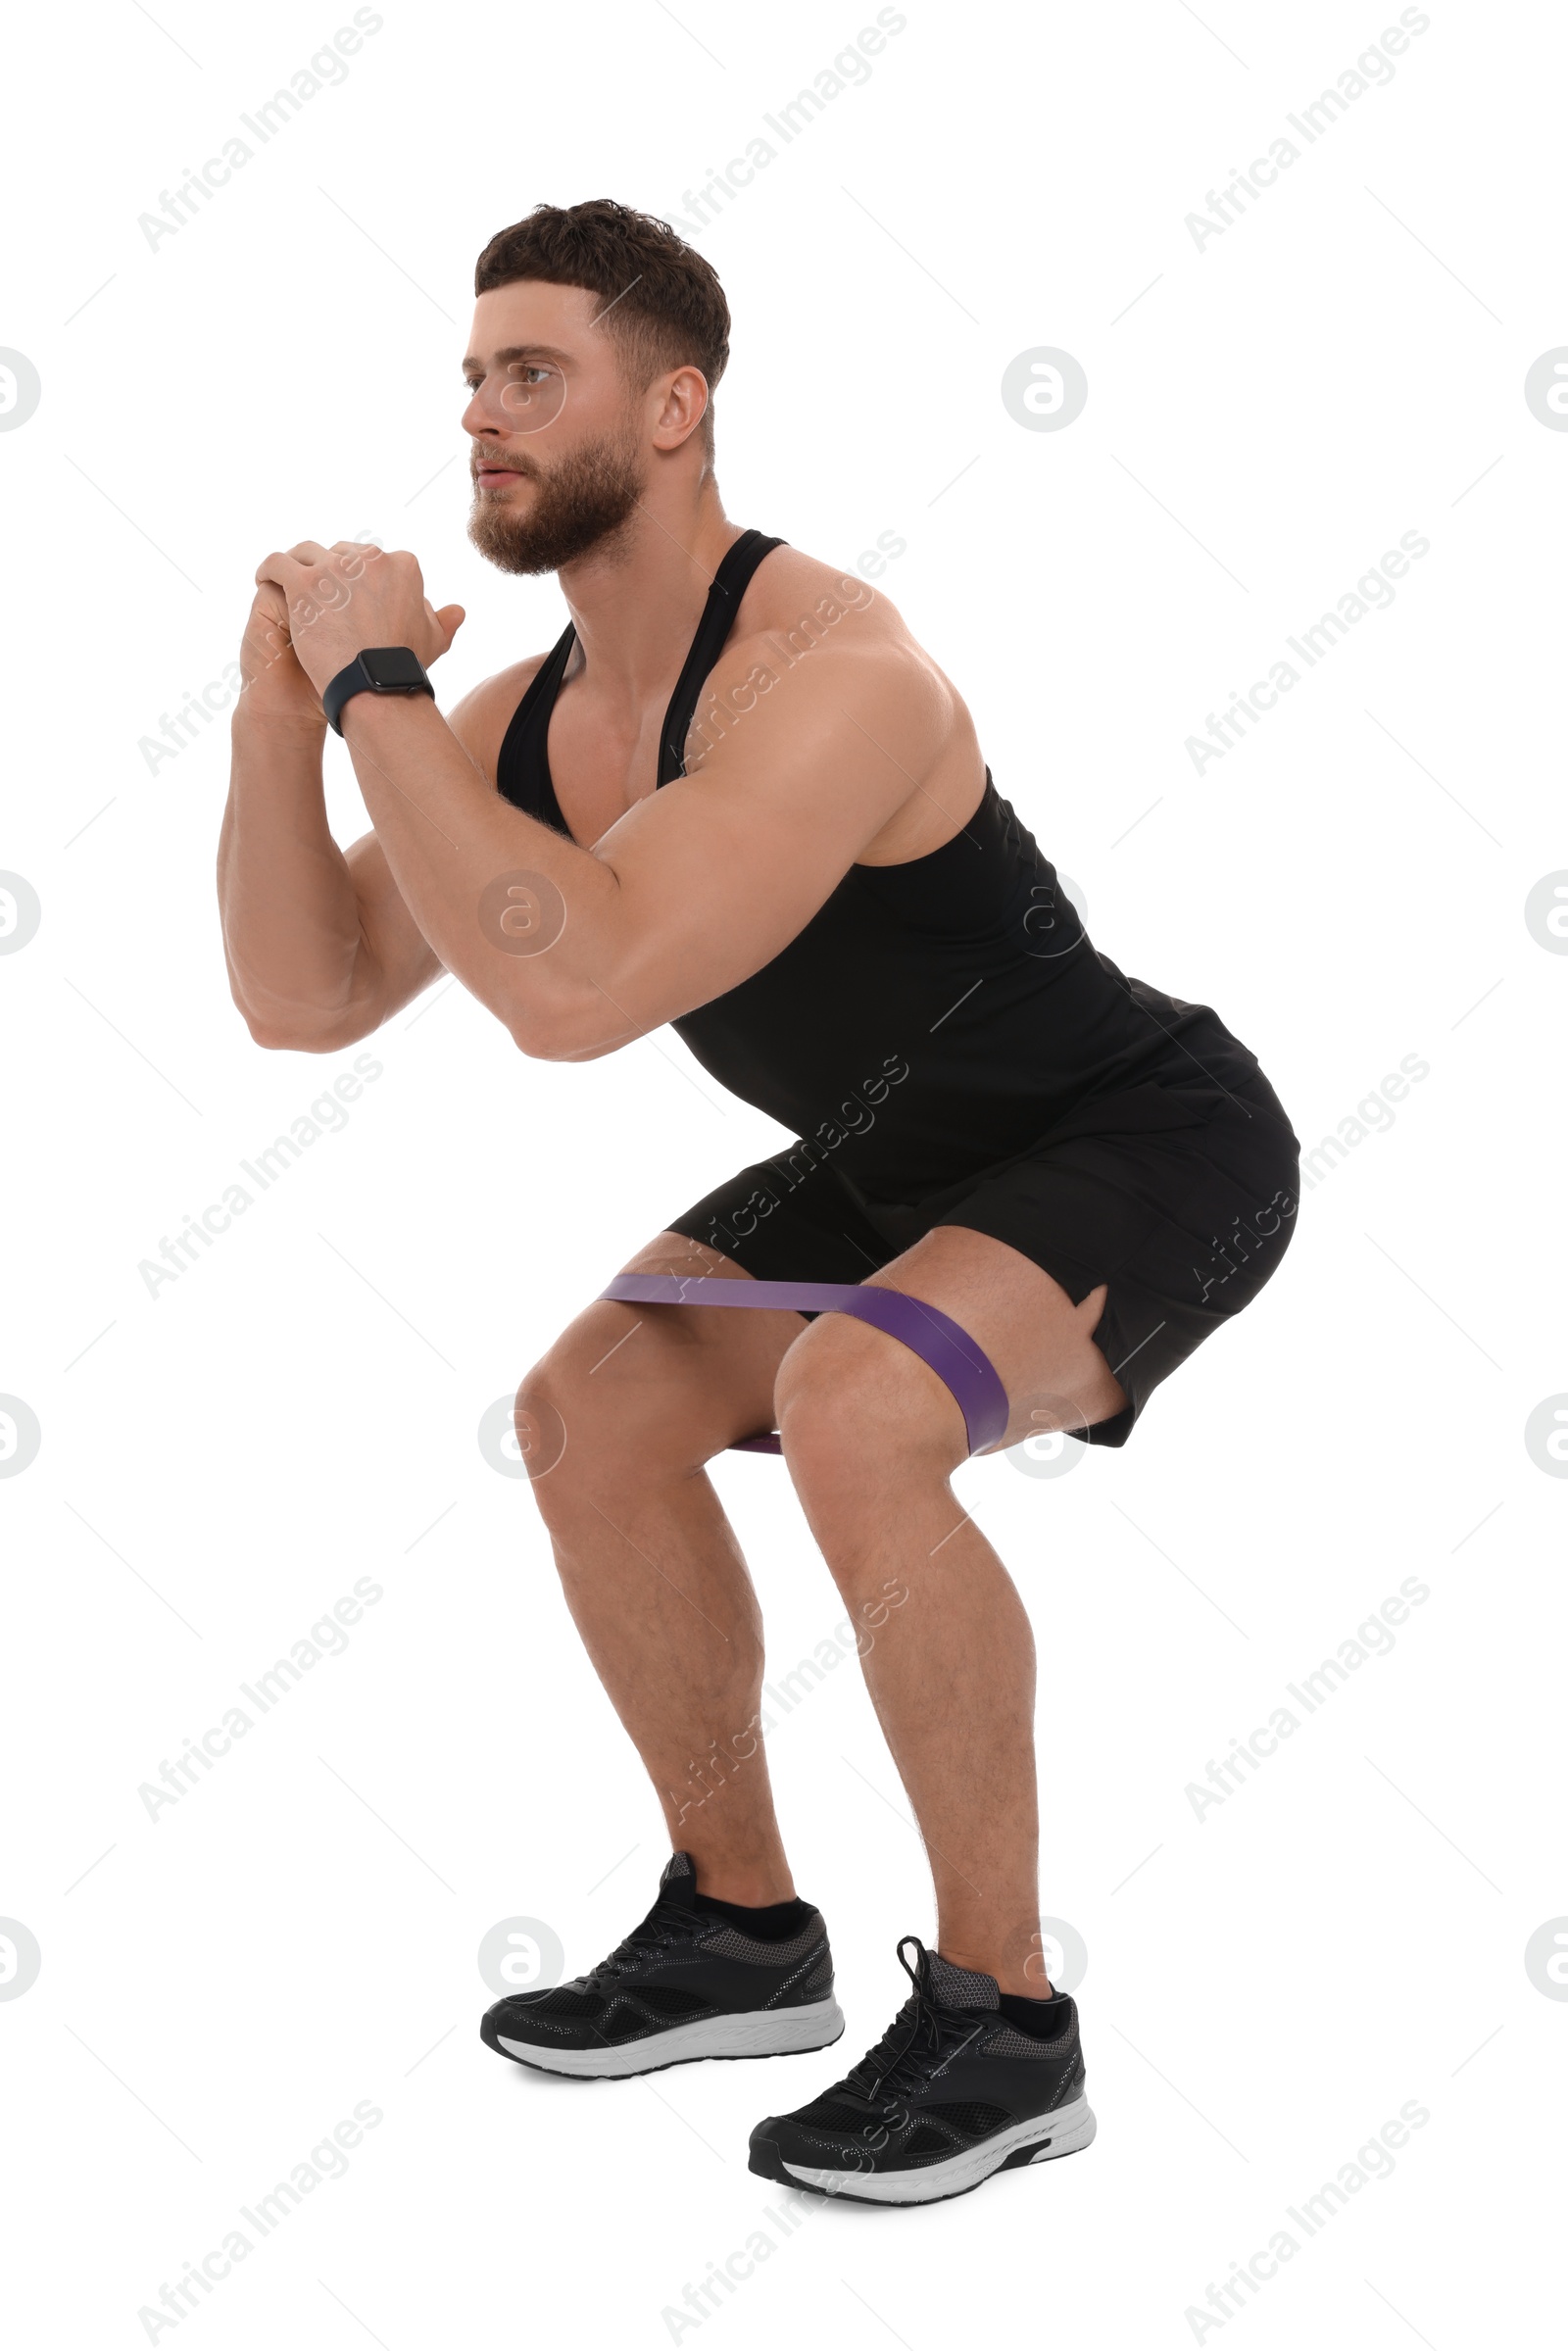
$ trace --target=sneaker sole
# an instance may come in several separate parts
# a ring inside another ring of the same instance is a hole
[[[772,2140],[753,2141],[749,2169],[758,2175],[838,2199],[880,2205],[922,2204],[971,2192],[1001,2171],[1027,2166],[1080,2151],[1094,2140],[1098,2125],[1085,2097],[1059,2109],[1001,2131],[975,2147],[931,2165],[882,2173],[802,2166],[784,2159]]]
[[[845,2030],[845,2017],[835,2000],[782,2009],[733,2013],[698,2020],[622,2044],[580,2050],[546,2048],[497,2033],[493,2038],[481,2032],[487,2045],[516,2062],[557,2075],[588,2080],[622,2079],[707,2059],[743,2059],[817,2050],[838,2041]]]

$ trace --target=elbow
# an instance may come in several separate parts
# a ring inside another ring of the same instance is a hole
[[[556,1062],[572,1062],[600,1058],[641,1032],[607,1033],[602,1007],[590,1002],[581,1002],[545,1008],[536,1004],[514,1011],[505,1022],[514,1047],[528,1058]]]
[[[592,1058],[607,1048],[584,1047],[581,1042],[571,1039],[564,1029],[530,1016],[509,1022],[508,1027],[513,1043],[519,1053],[529,1059],[556,1062]]]
[[[338,1050],[341,1045],[353,1040],[310,1038],[258,1023],[249,1023],[251,1042],[265,1051],[315,1053],[325,1053]]]
[[[236,1004],[253,1044],[264,1050],[323,1055],[342,1050],[370,1032],[361,1024],[305,1022],[250,1010],[242,1004]]]
[[[235,992],[231,991],[236,1008],[239,1012],[253,1044],[268,1051],[300,1050],[291,1025],[250,1009]]]
[[[250,990],[229,957],[227,977],[231,1002],[244,1023],[252,1043],[263,1050],[324,1053],[356,1040],[345,1032],[341,1019],[334,1021],[311,1007],[266,989]]]
[[[358,1041],[353,1038],[320,1038],[283,1032],[258,1024],[249,1024],[249,1032],[253,1043],[264,1050],[275,1052],[287,1051],[306,1053],[324,1054],[340,1050],[344,1045]]]

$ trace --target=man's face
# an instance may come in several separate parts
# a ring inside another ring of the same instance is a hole
[[[470,464],[475,495],[468,529],[471,542],[498,567],[515,573],[541,573],[560,569],[622,531],[642,497],[648,454],[643,443],[640,403],[629,389],[612,336],[594,321],[607,307],[605,298],[588,290],[522,279],[478,296],[465,375],[472,395],[462,420],[473,443]]]

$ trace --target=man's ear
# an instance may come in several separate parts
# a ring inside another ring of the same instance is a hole
[[[666,378],[654,432],[655,445],[671,451],[680,447],[702,423],[710,403],[709,386],[700,369],[689,365],[676,369]]]

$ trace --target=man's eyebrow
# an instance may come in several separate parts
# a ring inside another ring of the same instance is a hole
[[[506,347],[496,352],[493,359],[503,366],[546,359],[565,364],[571,355],[556,347],[536,343]],[[475,371],[483,373],[487,365],[481,356],[468,354],[462,363],[462,370],[466,375]]]

